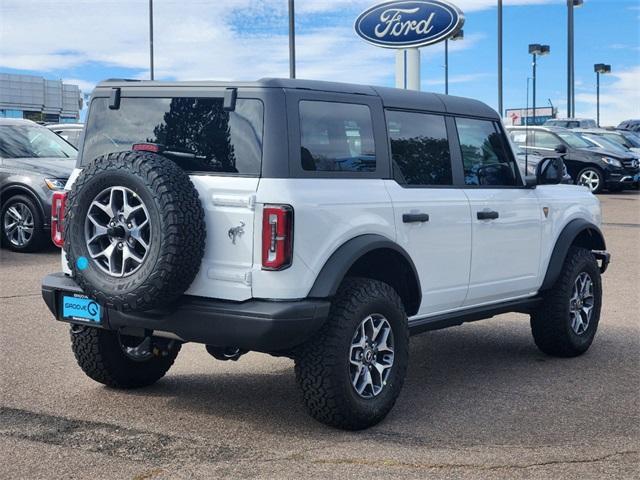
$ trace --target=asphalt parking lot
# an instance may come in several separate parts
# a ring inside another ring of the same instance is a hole
[[[77,367],[69,346],[68,326],[54,321],[40,298],[40,277],[60,268],[57,250],[23,256],[2,250],[0,256],[0,478],[112,478],[149,479],[172,478],[377,478],[639,478],[640,461],[640,191],[601,195],[604,212],[604,231],[613,261],[604,278],[604,304],[599,333],[589,353],[574,359],[554,359],[536,350],[525,315],[510,314],[412,338],[408,377],[398,402],[386,421],[367,431],[353,433],[334,430],[315,422],[305,413],[295,383],[292,360],[249,353],[237,362],[216,362],[201,345],[186,345],[168,375],[152,388],[126,392],[110,390],[88,379]]]

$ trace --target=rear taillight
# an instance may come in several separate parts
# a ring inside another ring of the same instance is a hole
[[[292,261],[293,249],[293,208],[287,205],[265,205],[263,212],[262,245],[262,268],[265,270],[281,270],[290,266]]]
[[[59,247],[63,247],[64,241],[64,214],[67,196],[67,191],[58,191],[53,193],[51,212],[51,237],[54,244]]]

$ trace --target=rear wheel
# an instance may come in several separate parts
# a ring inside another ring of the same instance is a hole
[[[351,430],[367,428],[380,422],[392,408],[402,387],[408,363],[408,334],[407,319],[401,300],[393,288],[379,281],[359,278],[347,278],[334,299],[329,319],[319,334],[304,345],[296,356],[296,378],[302,390],[305,404],[311,415],[321,422],[331,426]]]
[[[46,234],[44,230],[42,214],[39,207],[30,197],[22,195],[18,195],[10,198],[3,204],[0,217],[0,224],[2,245],[12,250],[19,252],[33,252],[43,248],[46,238]]]
[[[590,251],[582,248],[571,247],[569,251],[559,278],[544,296],[542,306],[531,315],[531,328],[535,343],[544,352],[550,355],[562,357],[571,357],[579,355],[587,351],[594,339],[599,321],[602,299],[601,278],[596,259]]]
[[[179,352],[181,344],[175,341],[151,337],[146,338],[122,335],[117,332],[91,327],[78,326],[74,325],[71,330],[72,349],[79,365],[88,377],[109,387],[126,389],[144,387],[154,383],[164,376],[172,365]]]
[[[576,178],[576,185],[586,186],[593,194],[599,193],[603,190],[604,186],[604,178],[603,174],[598,168],[589,167],[584,169],[579,172]]]

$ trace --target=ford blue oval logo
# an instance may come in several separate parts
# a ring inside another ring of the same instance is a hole
[[[402,48],[419,47],[436,43],[444,40],[454,34],[462,28],[464,21],[463,13],[455,6],[442,0],[427,0],[399,1],[395,0],[373,6],[361,13],[355,23],[355,29],[358,35],[366,41],[375,45],[387,48]]]

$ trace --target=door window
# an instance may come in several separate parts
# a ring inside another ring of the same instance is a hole
[[[517,186],[516,164],[507,152],[507,146],[502,134],[493,121],[464,118],[457,118],[456,123],[463,161],[465,181],[465,185],[496,186]]]
[[[558,146],[561,142],[554,134],[544,131],[534,131],[534,146],[540,148],[553,149]]]
[[[387,111],[386,115],[393,162],[394,176],[399,183],[406,185],[452,185],[452,173],[448,140],[444,117],[439,115],[394,111]]]
[[[369,107],[365,105],[334,102],[314,101],[301,101],[299,105],[301,136],[301,162],[304,170],[313,171],[376,172],[376,160],[372,119]]]

